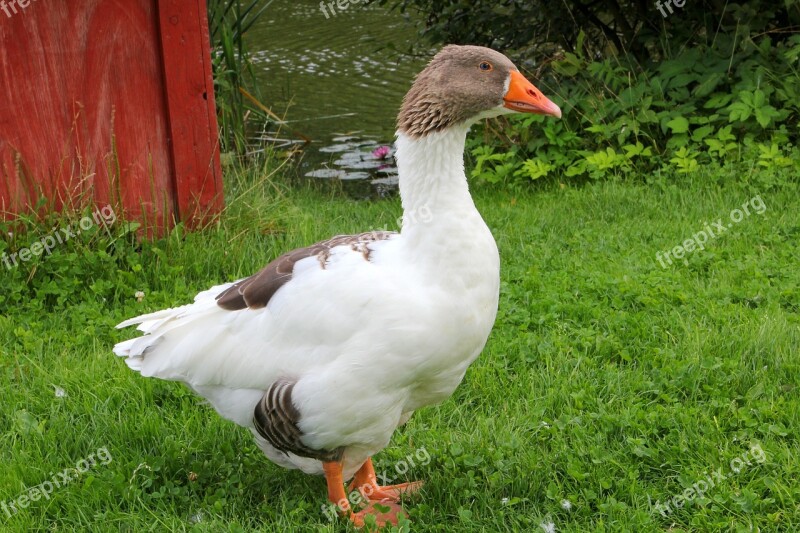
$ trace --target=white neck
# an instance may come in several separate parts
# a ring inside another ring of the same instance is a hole
[[[464,167],[463,154],[468,125],[413,139],[400,133],[397,139],[397,156],[400,191],[404,212],[400,238],[396,242],[401,264],[406,268],[413,267],[420,276],[418,280],[421,285],[434,283],[438,289],[449,291],[468,309],[465,320],[476,325],[477,331],[489,331],[496,310],[499,287],[499,257],[495,242],[489,229],[481,217],[469,193]]]
[[[405,235],[416,232],[431,223],[437,223],[436,219],[462,215],[468,212],[477,214],[469,192],[464,167],[464,149],[466,136],[469,126],[463,125],[415,139],[401,133],[397,134],[397,158],[400,194],[404,213],[401,233]]]

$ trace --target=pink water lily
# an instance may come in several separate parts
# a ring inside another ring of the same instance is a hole
[[[378,159],[382,159],[386,158],[389,154],[392,149],[388,146],[383,145],[379,147],[372,151],[372,155]]]

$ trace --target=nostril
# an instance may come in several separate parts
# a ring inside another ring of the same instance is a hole
[[[535,90],[531,89],[528,89],[527,92],[529,95],[535,98],[538,98],[538,94]]]

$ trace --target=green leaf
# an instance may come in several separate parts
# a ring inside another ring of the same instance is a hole
[[[701,98],[706,96],[712,92],[719,84],[723,79],[723,74],[716,72],[706,77],[692,92],[693,96],[697,98]]]
[[[44,422],[41,422],[34,417],[31,413],[24,409],[18,411],[15,413],[16,425],[21,434],[26,435],[35,432],[41,435],[43,432]]]
[[[727,106],[733,97],[731,94],[724,93],[717,93],[707,100],[703,107],[706,109],[719,109]]]
[[[667,122],[666,125],[674,133],[684,133],[688,132],[689,127],[689,123],[687,119],[681,116],[678,116]]]
[[[772,119],[777,117],[779,113],[776,109],[769,105],[755,109],[755,117],[757,121],[762,128],[766,128],[772,121]]]
[[[729,121],[732,122],[738,121],[743,122],[749,118],[751,114],[751,107],[746,104],[742,102],[735,102],[729,106]]]
[[[757,383],[746,392],[745,397],[746,400],[751,401],[755,400],[762,396],[764,392],[764,386],[762,382]]]
[[[759,89],[754,92],[752,98],[752,103],[753,107],[758,108],[763,107],[766,102],[766,96],[763,91]]]
[[[699,142],[712,133],[714,130],[713,126],[703,126],[698,128],[697,128],[692,132],[691,137],[694,142]]]
[[[522,174],[533,180],[535,180],[545,176],[555,168],[550,163],[537,159],[529,159],[524,162],[521,170]]]

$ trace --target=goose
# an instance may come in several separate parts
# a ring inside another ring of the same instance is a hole
[[[440,50],[416,78],[403,100],[397,121],[396,151],[403,216],[399,232],[379,231],[339,236],[281,255],[252,276],[198,293],[191,304],[147,314],[122,322],[118,328],[136,325],[143,335],[118,343],[113,352],[143,376],[183,382],[204,399],[224,418],[251,430],[259,448],[276,465],[326,477],[329,504],[360,527],[368,514],[375,515],[379,524],[398,523],[401,496],[419,490],[421,482],[379,486],[371,457],[387,446],[394,431],[421,408],[439,403],[450,397],[486,344],[498,308],[500,260],[496,243],[469,194],[463,159],[466,136],[471,125],[481,119],[509,113],[532,113],[561,117],[561,110],[528,81],[505,55],[485,47],[449,45]],[[366,507],[356,512],[347,494],[362,494]]]

